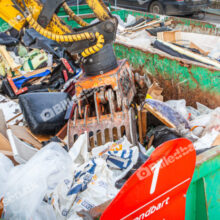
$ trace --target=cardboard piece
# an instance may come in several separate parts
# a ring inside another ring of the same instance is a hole
[[[154,82],[148,90],[147,93],[148,97],[152,97],[151,98],[156,100],[163,101],[163,96],[161,95],[163,91],[163,88],[160,87],[158,83]]]
[[[170,31],[166,32],[158,32],[157,34],[157,38],[160,40],[167,41],[165,42],[170,42],[174,43],[182,40],[181,35],[181,31]]]
[[[3,151],[12,152],[12,149],[10,144],[7,138],[0,133],[0,151]]]

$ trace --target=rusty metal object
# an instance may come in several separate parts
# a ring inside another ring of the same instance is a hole
[[[68,124],[68,131],[69,137],[68,144],[70,148],[81,133],[82,135],[86,130],[90,141],[90,147],[98,146],[104,144],[109,141],[113,141],[118,139],[124,135],[126,135],[128,139],[131,143],[136,144],[137,140],[136,135],[136,124],[134,110],[130,106],[136,93],[135,83],[135,79],[134,75],[130,69],[128,62],[125,60],[121,60],[119,64],[118,68],[105,74],[91,77],[83,78],[76,83],[76,96],[78,100],[78,105],[75,109],[73,120],[70,120]]]
[[[106,140],[113,141],[123,136],[124,135],[123,131],[125,131],[125,134],[130,142],[134,144],[137,142],[136,135],[136,124],[134,112],[132,108],[128,110],[126,109],[122,112],[115,112],[112,114],[103,115],[99,115],[99,122],[96,117],[89,117],[85,113],[85,118],[79,120],[77,116],[78,111],[76,107],[75,113],[74,120],[70,120],[68,124],[68,131],[69,135],[68,144],[71,147],[74,143],[80,134],[83,134],[86,130],[89,137],[93,136],[94,140],[94,143],[90,143],[90,146],[98,145],[98,133],[101,134],[101,143],[99,145],[103,144],[107,142]],[[117,138],[114,138],[115,130],[117,131]]]

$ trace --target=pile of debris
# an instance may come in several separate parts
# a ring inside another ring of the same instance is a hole
[[[84,90],[84,100],[78,101],[76,84],[80,79],[83,72],[80,68],[60,45],[43,37],[30,28],[23,33],[0,33],[0,55],[1,59],[0,68],[1,79],[0,114],[0,217],[8,219],[79,219],[90,214],[93,218],[100,216],[132,175],[142,166],[157,148],[168,141],[184,137],[192,141],[196,150],[197,154],[220,144],[220,108],[211,109],[197,102],[197,109],[186,105],[186,100],[171,100],[164,102],[162,94],[163,90],[156,82],[151,82],[146,76],[134,75],[125,62],[122,66],[122,70],[130,75],[135,82],[135,87],[128,78],[127,84],[121,83],[123,90],[123,95],[114,90]],[[89,211],[104,203],[104,208],[97,209],[95,214]],[[84,102],[92,104],[87,108],[79,110]],[[121,102],[116,103],[115,95],[117,100],[128,97],[121,107]],[[143,95],[135,92],[139,90],[148,91]],[[134,30],[133,26],[125,30]],[[81,122],[76,124],[79,117]]]
[[[141,18],[137,20],[134,16],[130,15],[127,18],[127,23],[125,23],[118,17],[119,21],[119,25],[116,42],[124,44],[128,46],[135,46],[135,48],[145,49],[145,50],[156,53],[163,54],[166,56],[172,56],[177,58],[184,59],[215,67],[216,68],[220,68],[220,41],[218,36],[214,36],[196,33],[183,32],[178,29],[178,27],[173,27],[172,18],[165,20],[163,16],[158,19],[147,19]]]

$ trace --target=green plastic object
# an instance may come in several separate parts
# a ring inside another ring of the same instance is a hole
[[[4,20],[0,18],[0,32],[4,32],[11,28],[9,24],[4,21]]]
[[[27,48],[20,44],[19,43],[18,50],[18,55],[21,57],[25,57],[28,53],[28,52]]]
[[[146,154],[149,158],[150,156],[153,152],[155,149],[152,145],[147,151]]]

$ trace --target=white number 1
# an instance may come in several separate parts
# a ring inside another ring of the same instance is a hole
[[[152,182],[150,192],[150,194],[153,194],[155,191],[156,186],[159,173],[159,171],[161,164],[163,160],[162,159],[158,161],[157,164],[154,165],[151,169],[154,173]]]

